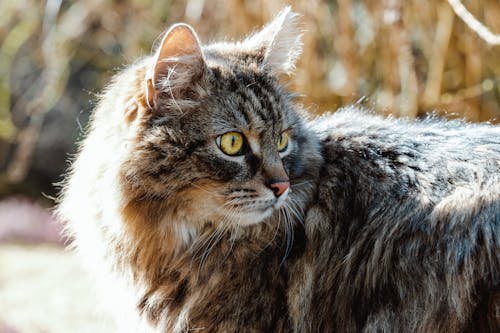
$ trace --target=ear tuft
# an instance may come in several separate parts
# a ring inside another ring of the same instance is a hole
[[[291,7],[287,6],[270,22],[260,31],[246,39],[243,44],[251,45],[255,49],[260,47],[265,49],[263,62],[262,65],[271,69],[289,74],[294,70],[296,62],[302,51],[303,45],[301,41],[302,33],[298,23],[298,14],[291,11]]]
[[[168,91],[172,92],[177,91],[190,84],[198,75],[202,73],[205,65],[204,58],[200,43],[196,34],[189,25],[182,23],[174,25],[166,32],[154,57],[154,63],[147,74],[146,81],[146,92],[148,105],[153,108],[155,104],[155,100],[161,91]]]

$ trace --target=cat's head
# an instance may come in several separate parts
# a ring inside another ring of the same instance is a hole
[[[141,202],[161,202],[161,209],[164,213],[163,223],[202,223],[225,224],[230,227],[252,225],[262,221],[280,209],[293,209],[296,214],[301,191],[310,181],[318,157],[315,143],[304,127],[292,95],[278,80],[279,74],[290,73],[301,50],[300,34],[295,14],[287,8],[261,30],[240,42],[202,45],[193,29],[185,24],[174,25],[165,34],[154,56],[139,64],[135,70],[140,80],[138,87],[143,93],[136,95],[138,109],[133,109],[127,116],[129,126],[134,132],[134,140],[130,152],[121,169],[122,185],[134,208]]]

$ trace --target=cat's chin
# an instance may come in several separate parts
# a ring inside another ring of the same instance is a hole
[[[240,226],[247,226],[254,225],[260,223],[267,218],[271,216],[274,210],[271,206],[268,208],[264,209],[245,212],[239,212],[235,218],[235,222]]]

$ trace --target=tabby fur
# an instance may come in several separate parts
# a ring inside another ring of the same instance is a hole
[[[58,213],[74,240],[73,244],[96,279],[107,302],[116,314],[120,332],[495,332],[500,329],[500,128],[486,124],[478,125],[432,119],[416,122],[375,117],[355,106],[311,121],[279,79],[292,71],[301,48],[297,16],[286,8],[264,28],[240,42],[201,45],[192,28],[181,23],[168,30],[154,55],[138,61],[118,74],[102,96],[63,187]],[[217,136],[233,131],[241,132],[246,138],[245,154],[228,157],[217,148]],[[285,129],[290,133],[290,145],[283,153],[276,150],[277,139]],[[278,180],[291,186],[281,196],[274,195],[270,184]]]
[[[308,209],[305,223],[306,247],[290,273],[290,307],[297,332],[498,332],[500,328],[500,127],[483,124],[468,124],[458,121],[446,121],[430,118],[419,122],[383,118],[371,114],[359,107],[353,106],[315,120],[311,126],[321,140],[321,154],[324,158],[316,199]]]
[[[308,204],[321,161],[315,138],[304,127],[292,94],[277,79],[291,70],[300,50],[295,24],[296,16],[288,7],[263,29],[240,42],[201,46],[196,35],[188,25],[178,24],[167,31],[155,55],[142,59],[117,75],[102,97],[92,117],[90,127],[67,178],[58,212],[74,239],[74,245],[101,285],[103,294],[118,319],[120,332],[184,332],[195,330],[206,332],[288,332],[292,330],[286,302],[287,276],[284,260],[292,249],[293,216],[302,214],[298,206]],[[226,157],[216,146],[216,135],[235,130],[245,133],[251,149],[244,156]],[[290,177],[291,191],[277,199],[269,187],[269,181]],[[289,129],[292,142],[286,154],[277,154],[276,141],[281,131]],[[283,204],[279,209],[260,211],[258,207]]]

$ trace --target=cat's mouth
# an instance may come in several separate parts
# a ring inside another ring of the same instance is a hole
[[[284,193],[277,198],[275,203],[273,206],[273,208],[277,210],[281,208],[283,205],[289,194],[290,190],[290,188],[287,188]]]
[[[259,223],[271,215],[275,210],[279,210],[284,205],[289,193],[289,188],[279,197],[270,197],[270,196],[262,198],[258,197],[253,197],[250,199],[242,197],[237,200],[233,197],[225,207],[225,215],[230,217],[233,220],[240,225],[251,225]]]

